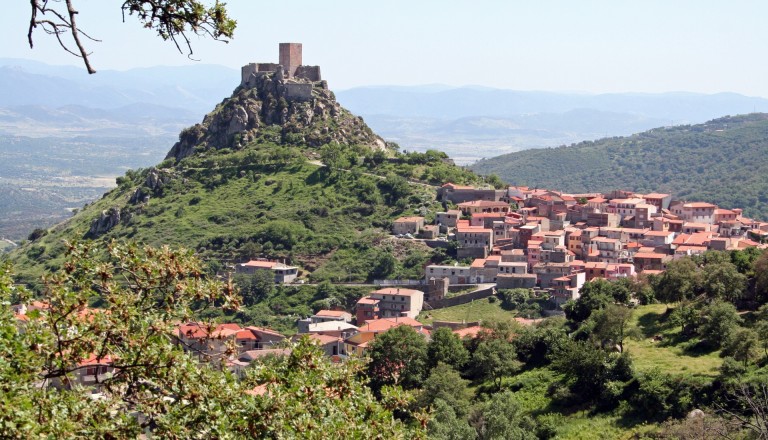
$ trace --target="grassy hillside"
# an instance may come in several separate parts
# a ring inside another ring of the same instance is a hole
[[[768,220],[768,114],[751,114],[713,120],[699,125],[660,128],[626,137],[617,137],[585,142],[565,147],[529,150],[480,161],[470,168],[482,174],[494,173],[512,184],[542,187],[571,192],[604,191],[623,189],[645,192],[668,192],[681,199],[706,201],[730,208],[743,208],[746,215]]]
[[[353,281],[388,277],[421,278],[421,266],[432,257],[432,251],[416,242],[392,241],[386,237],[392,220],[402,215],[425,214],[429,216],[443,207],[435,199],[435,188],[427,184],[411,183],[405,179],[425,178],[437,182],[434,173],[469,183],[477,176],[435,158],[424,159],[425,155],[414,153],[378,162],[370,157],[374,152],[363,148],[337,147],[344,160],[343,169],[330,169],[309,158],[319,157],[318,152],[306,148],[267,143],[254,143],[238,151],[212,150],[185,158],[175,165],[170,159],[156,168],[133,171],[118,179],[119,186],[83,209],[68,221],[51,229],[49,233],[15,251],[12,255],[20,272],[29,280],[37,279],[45,269],[52,270],[60,267],[65,240],[92,239],[131,239],[143,244],[181,246],[196,250],[214,269],[250,258],[263,257],[285,260],[304,268],[303,275],[313,273],[312,280]],[[120,212],[117,224],[106,232],[93,233],[90,226],[106,213]]]

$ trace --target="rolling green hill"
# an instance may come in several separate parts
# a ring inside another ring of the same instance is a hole
[[[626,137],[615,137],[554,148],[527,150],[480,161],[470,168],[482,174],[495,173],[511,184],[533,186],[572,192],[609,191],[615,189],[624,189],[642,192],[670,192],[675,198],[711,202],[727,208],[743,208],[746,215],[768,220],[768,114],[750,114],[713,120],[704,124],[659,128]]]

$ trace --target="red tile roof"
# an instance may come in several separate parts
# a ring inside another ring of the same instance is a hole
[[[400,317],[396,318],[385,318],[365,321],[367,322],[359,328],[361,332],[372,332],[379,333],[401,325],[408,325],[412,327],[423,327],[423,324],[409,317]]]
[[[461,329],[453,330],[453,333],[457,335],[460,339],[466,336],[473,338],[480,332],[486,330],[480,326],[471,326]]]
[[[241,266],[248,267],[263,268],[270,269],[274,267],[279,263],[277,262],[269,261],[255,260],[251,260],[246,263],[242,263]]]

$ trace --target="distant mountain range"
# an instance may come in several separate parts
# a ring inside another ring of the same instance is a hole
[[[353,112],[364,117],[371,127],[386,139],[397,142],[404,148],[418,150],[433,148],[445,151],[460,163],[469,163],[479,159],[531,148],[549,147],[612,136],[628,135],[655,127],[697,123],[722,116],[768,111],[768,100],[729,93],[712,94],[676,93],[647,94],[629,93],[592,95],[588,94],[507,90],[473,86],[456,88],[439,85],[409,87],[395,86],[365,87],[338,92],[338,100]]]
[[[77,105],[86,107],[110,109],[136,104],[182,108],[202,115],[210,109],[211,104],[220,101],[220,97],[231,93],[234,84],[239,83],[239,71],[222,66],[202,65],[183,67],[156,67],[116,71],[104,70],[95,75],[88,75],[82,68],[66,66],[54,66],[27,60],[0,58],[0,107],[27,105],[35,105],[55,108],[70,105]]]

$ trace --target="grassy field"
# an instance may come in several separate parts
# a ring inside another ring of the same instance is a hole
[[[515,317],[515,312],[502,309],[499,302],[490,303],[487,298],[476,300],[466,304],[434,310],[424,311],[419,315],[418,320],[424,323],[430,324],[434,321],[451,321],[458,322],[465,321],[469,322],[476,321],[498,321],[509,320]]]
[[[716,376],[722,361],[718,351],[710,352],[701,352],[691,349],[693,343],[674,343],[679,340],[680,328],[667,322],[665,313],[667,306],[663,304],[654,304],[638,307],[633,314],[630,326],[637,329],[638,338],[631,338],[625,341],[625,349],[631,354],[636,368],[641,371],[658,368],[667,373],[709,377]],[[660,342],[653,339],[656,335],[661,336]]]

